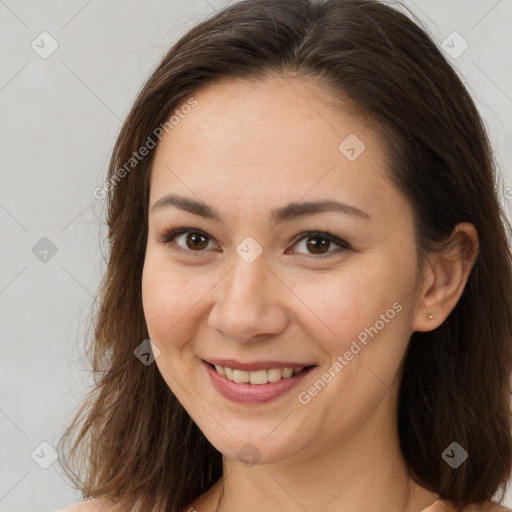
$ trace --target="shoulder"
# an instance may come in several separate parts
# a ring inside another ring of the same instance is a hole
[[[464,508],[464,512],[512,512],[512,510],[493,501],[488,501],[482,504],[475,504],[475,503],[468,505]],[[436,502],[426,509],[421,512],[453,512],[455,509],[452,502],[445,500],[437,500]]]
[[[122,510],[114,502],[107,499],[93,499],[85,501],[76,503],[64,508],[54,511],[57,512],[116,512]]]
[[[497,503],[493,501],[488,501],[483,504],[473,504],[466,507],[465,512],[512,512],[511,509]]]

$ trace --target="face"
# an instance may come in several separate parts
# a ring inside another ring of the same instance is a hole
[[[147,246],[142,284],[143,306],[150,337],[161,353],[155,361],[165,381],[212,444],[228,458],[264,462],[293,461],[327,451],[363,432],[375,436],[384,423],[393,424],[401,364],[413,327],[415,289],[419,286],[412,209],[389,182],[382,144],[364,121],[347,109],[334,107],[329,92],[303,79],[275,78],[255,83],[232,80],[210,86],[193,96],[198,104],[163,137],[156,150],[151,179]]]

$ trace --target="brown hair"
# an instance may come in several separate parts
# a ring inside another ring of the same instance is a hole
[[[505,491],[512,459],[510,394],[512,366],[511,256],[506,235],[511,230],[500,203],[490,146],[477,109],[461,81],[426,32],[401,11],[374,0],[246,0],[234,4],[191,29],[169,51],[140,92],[114,146],[108,177],[115,186],[107,193],[110,260],[101,286],[91,351],[95,384],[59,444],[65,469],[86,497],[121,498],[143,510],[180,511],[222,477],[222,455],[210,444],[166,385],[155,364],[144,366],[132,352],[148,336],[141,300],[141,278],[146,247],[150,172],[154,151],[139,162],[120,180],[117,172],[178,107],[214,81],[236,77],[259,79],[274,74],[312,78],[329,87],[334,95],[351,99],[363,115],[372,119],[388,150],[388,164],[394,184],[413,206],[420,259],[447,243],[457,222],[467,221],[475,224],[480,236],[480,250],[463,295],[445,322],[432,332],[413,332],[404,363],[397,418],[402,453],[413,477],[422,487],[461,504],[488,500],[499,490]],[[470,454],[465,463],[453,470],[440,456],[454,440]]]

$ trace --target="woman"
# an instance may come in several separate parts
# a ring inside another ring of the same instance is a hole
[[[115,145],[107,182],[110,253],[92,345],[96,386],[66,434],[61,447],[69,471],[86,498],[94,498],[65,510],[195,511],[286,510],[433,512],[507,510],[493,500],[509,479],[512,458],[510,396],[510,376],[512,369],[511,264],[506,229],[510,229],[497,198],[490,147],[477,111],[463,84],[425,32],[401,12],[374,0],[247,0],[235,4],[192,29],[169,52],[140,93]],[[85,462],[85,475],[72,471],[72,461]]]

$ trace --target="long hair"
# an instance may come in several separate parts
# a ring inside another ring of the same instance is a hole
[[[131,504],[135,510],[180,512],[222,476],[222,455],[209,443],[165,383],[155,364],[144,366],[134,355],[134,348],[149,337],[142,308],[141,281],[146,242],[150,176],[154,149],[143,158],[135,157],[150,138],[200,90],[213,82],[233,78],[263,79],[272,75],[311,78],[328,87],[334,97],[350,98],[360,114],[371,120],[385,144],[386,161],[393,183],[413,207],[419,260],[431,251],[440,251],[458,222],[473,222],[479,232],[480,250],[460,300],[443,324],[431,332],[413,332],[405,357],[398,406],[397,422],[402,453],[411,475],[419,485],[457,503],[483,502],[506,488],[512,461],[511,425],[512,321],[510,227],[500,202],[492,154],[483,123],[465,86],[425,30],[400,10],[374,0],[247,0],[235,3],[194,27],[171,48],[142,88],[120,132],[111,157],[106,191],[109,252],[108,267],[101,283],[90,348],[95,383],[58,445],[65,470],[86,498],[105,497]],[[468,451],[468,459],[455,470],[443,460],[442,453],[454,441]]]

